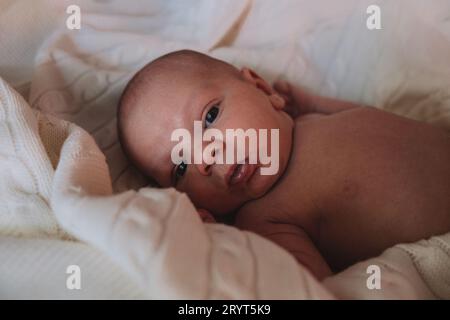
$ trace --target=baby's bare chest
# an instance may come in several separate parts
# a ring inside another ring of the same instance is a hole
[[[409,242],[450,230],[450,144],[450,140],[440,130],[387,114],[374,113],[336,118],[326,118],[297,124],[289,165],[282,179],[273,191],[257,205],[261,208],[267,208],[273,217],[281,222],[297,224],[308,232],[324,255],[329,257],[330,263],[337,266],[379,253],[386,248],[400,242]]]

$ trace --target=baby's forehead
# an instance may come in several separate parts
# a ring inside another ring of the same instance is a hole
[[[172,148],[176,145],[176,141],[172,141],[172,134],[178,129],[186,129],[191,131],[195,120],[200,120],[201,117],[202,107],[206,102],[208,96],[204,94],[204,91],[210,91],[209,85],[186,85],[178,87],[176,82],[169,88],[160,87],[160,90],[155,90],[154,86],[149,92],[143,92],[139,93],[143,101],[140,110],[133,116],[136,120],[135,125],[131,125],[129,135],[134,146],[133,147],[140,156],[142,162],[148,170],[150,175],[161,184],[169,184],[168,177],[170,168],[173,164],[171,160],[171,154]]]
[[[191,113],[196,112],[196,107],[200,107],[204,100],[222,88],[225,80],[219,76],[213,75],[207,75],[200,73],[193,72],[193,73],[188,72],[184,73],[174,72],[162,76],[157,79],[154,78],[143,84],[137,91],[137,96],[143,112],[147,112],[150,115],[157,113],[162,117],[176,120],[172,112],[177,111],[176,116],[188,117]]]

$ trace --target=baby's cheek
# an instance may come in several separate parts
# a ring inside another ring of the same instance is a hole
[[[210,199],[215,192],[214,187],[210,185],[207,181],[195,181],[191,181],[194,179],[191,179],[190,183],[186,183],[180,190],[181,192],[185,192],[195,204],[200,206],[205,203],[206,200]]]

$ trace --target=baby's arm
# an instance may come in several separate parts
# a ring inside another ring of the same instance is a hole
[[[273,88],[283,97],[286,103],[286,112],[294,118],[310,113],[332,114],[351,109],[361,107],[362,105],[346,101],[314,95],[299,87],[291,85],[290,83],[283,81],[276,81]]]
[[[294,225],[290,224],[277,223],[266,221],[255,222],[249,215],[237,214],[235,224],[237,228],[252,231],[275,242],[293,255],[299,263],[306,267],[316,277],[320,280],[333,274],[332,273],[330,268],[317,249],[310,238],[304,230]]]

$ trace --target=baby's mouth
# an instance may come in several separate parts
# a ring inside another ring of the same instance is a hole
[[[252,177],[255,172],[257,168],[257,164],[251,164],[246,163],[242,164],[235,164],[231,166],[225,176],[225,179],[227,186],[231,186],[245,183],[246,182]]]

